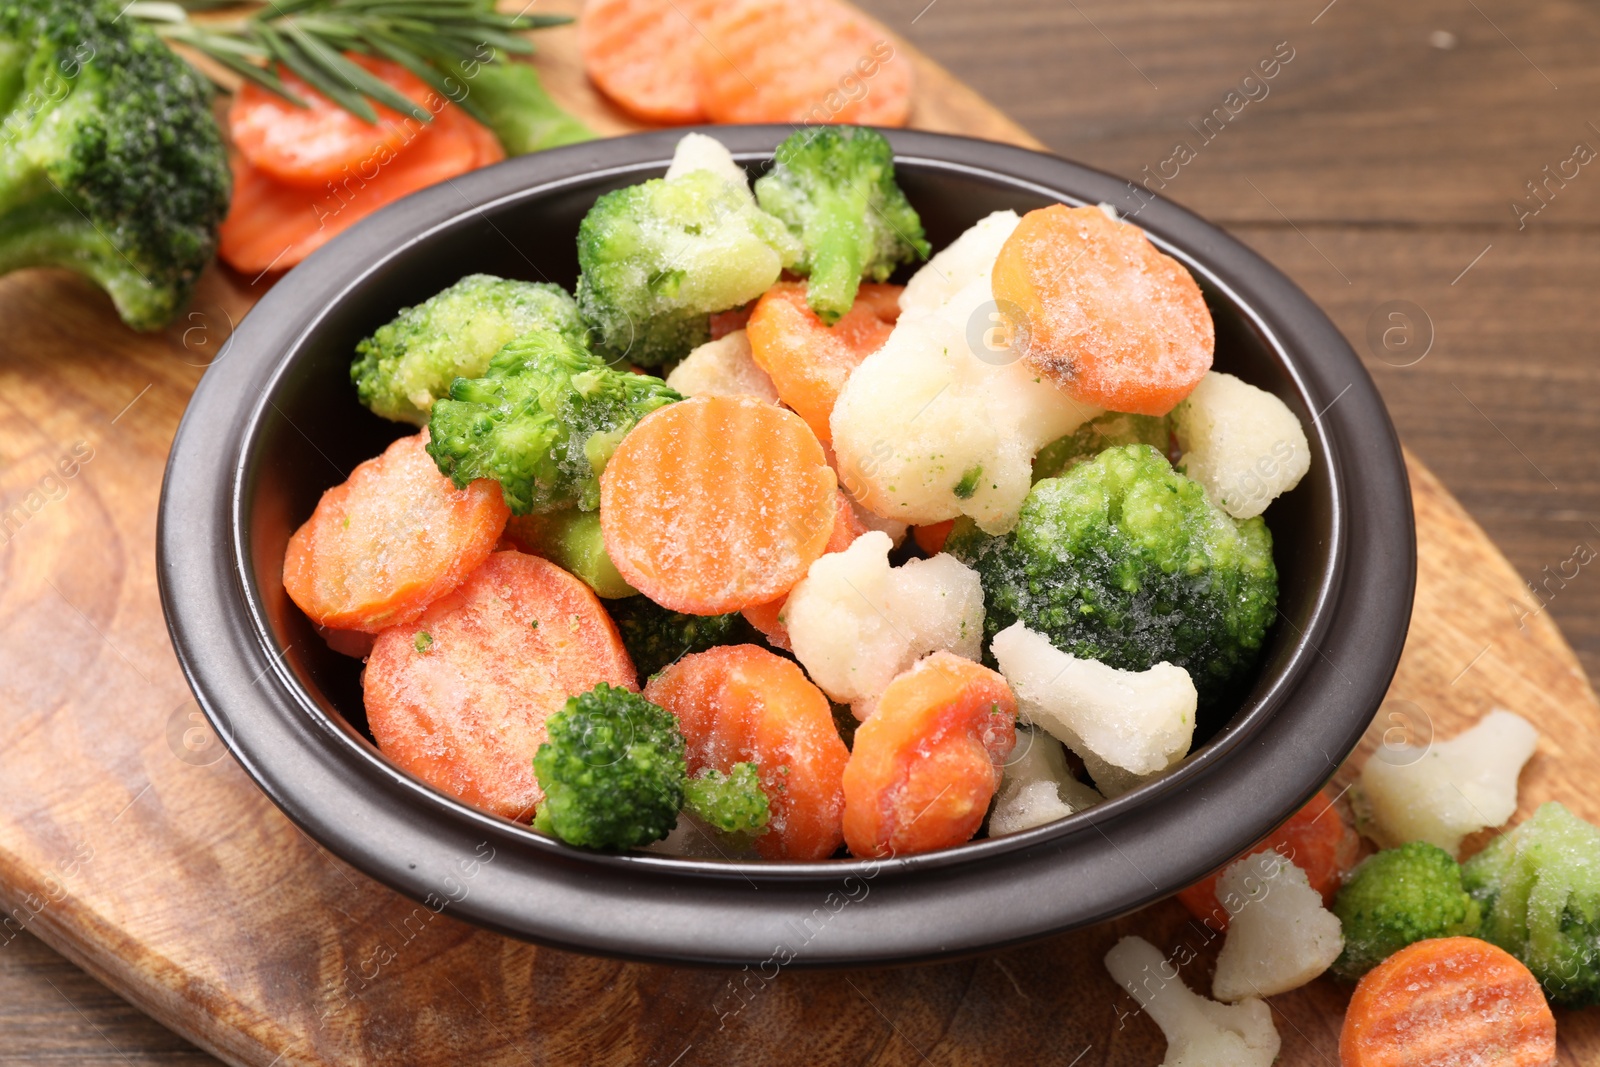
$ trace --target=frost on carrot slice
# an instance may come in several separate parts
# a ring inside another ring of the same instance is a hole
[[[955,846],[968,841],[978,828],[1001,778],[1001,766],[1015,743],[1016,700],[999,673],[951,653],[935,652],[889,684],[872,715],[858,727],[844,777],[846,842],[856,856],[904,855]]]
[[[769,602],[787,593],[823,552],[832,533],[837,508],[836,479],[814,434],[796,414],[749,396],[709,396],[673,403],[648,415],[625,436],[601,475],[601,518],[607,552],[625,580],[665,608],[691,614],[719,614]]]
[[[322,627],[373,633],[410,621],[459,584],[489,556],[499,540],[510,514],[496,482],[481,479],[458,491],[425,453],[426,432],[395,441],[379,456],[358,465],[347,481],[325,492],[310,518],[291,536],[285,554],[283,580],[288,594],[312,621]]]
[[[787,599],[787,594],[774,601],[743,609],[744,618],[776,647],[786,650],[791,648],[782,615]],[[824,554],[846,550],[859,536],[869,531],[858,516],[847,495],[839,490],[833,530],[825,547]]]
[[[580,580],[546,560],[514,551],[496,552],[458,588],[413,621],[379,634],[362,679],[369,725],[381,750],[396,764],[436,788],[478,808],[516,820],[527,820],[543,795],[532,770],[532,757],[546,737],[545,721],[571,697],[603,683],[636,690],[636,674],[614,626],[593,592]]]
[[[1340,1067],[1471,1067],[1490,1063],[1507,1067],[1553,1067],[1556,1063],[1556,1024],[1539,983],[1522,963],[1500,948],[1474,937],[1453,937],[1418,941],[1394,954],[1363,977],[1351,998],[1340,1036]]]
[[[844,802],[842,779],[849,753],[838,734],[827,699],[794,663],[754,645],[735,645],[685,656],[653,678],[644,692],[647,699],[676,714],[687,743],[686,762],[691,776],[707,766],[726,773],[738,762],[755,761],[772,812],[768,832],[755,839],[756,849],[767,859],[816,860],[831,856],[843,840],[841,825]]]
[[[829,421],[835,403],[852,370],[887,340],[899,312],[897,299],[902,286],[863,283],[851,310],[829,327],[808,307],[805,284],[780,282],[767,291],[753,310],[746,330],[755,362],[771,377],[781,400],[802,417],[825,445],[832,439]]]
[[[1027,363],[1081,403],[1126,413],[1164,415],[1192,391],[1211,367],[1214,345],[1214,324],[1197,283],[1180,263],[1156,249],[1140,227],[1111,218],[1099,208],[1056,205],[1027,213],[1002,246],[991,275],[994,299],[1011,322],[1012,346],[1024,348]]]
[[[902,126],[909,119],[914,82],[910,65],[882,30],[853,10],[833,0],[734,0],[718,5],[694,47],[701,103],[712,122],[854,123],[863,125]]]
[[[579,47],[586,73],[608,98],[636,118],[649,123],[679,125],[706,121],[694,75],[694,50],[700,40],[698,28],[720,4],[720,0],[586,0],[578,22]]]

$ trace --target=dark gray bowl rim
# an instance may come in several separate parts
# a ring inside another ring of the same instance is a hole
[[[643,854],[607,855],[576,850],[448,798],[394,767],[302,686],[269,635],[246,544],[244,480],[273,387],[328,312],[390,259],[406,256],[463,219],[604,176],[660,173],[683,129],[606,140],[520,157],[411,196],[363,221],[286,274],[244,319],[193,395],[172,447],[160,507],[157,571],[169,632],[196,698],[247,773],[312,838],[382,883],[493,930],[578,951],[689,964],[752,964],[772,957],[774,942],[808,930],[788,966],[837,966],[925,960],[992,949],[1114,917],[1171,894],[1259,839],[1321,786],[1356,744],[1382,700],[1404,644],[1415,579],[1415,542],[1409,488],[1398,440],[1370,377],[1333,324],[1291,281],[1243,245],[1169,200],[1136,199],[1125,180],[1038,152],[968,138],[889,130],[899,167],[980,178],[1069,203],[1109,202],[1137,215],[1153,241],[1230,300],[1270,344],[1312,412],[1313,462],[1325,465],[1333,499],[1330,542],[1307,625],[1288,661],[1225,730],[1168,777],[1066,819],[1027,832],[918,856],[796,864],[698,861]],[[745,162],[766,160],[791,127],[711,128]],[[827,919],[813,932],[809,919],[824,901]]]

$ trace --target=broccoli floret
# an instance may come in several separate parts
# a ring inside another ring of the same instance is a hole
[[[829,126],[799,130],[777,147],[773,169],[754,183],[760,207],[783,220],[803,245],[804,255],[793,269],[809,277],[807,296],[810,307],[825,321],[831,323],[850,309],[862,278],[884,282],[898,264],[927,258],[931,249],[919,217],[895,181],[892,147],[882,135],[868,128]]]
[[[482,378],[455,378],[448,396],[433,403],[428,452],[458,488],[485,476],[500,481],[505,500],[514,514],[551,511],[572,505],[591,512],[599,506],[599,475],[625,433],[648,413],[682,397],[657,378],[614,369],[564,335],[540,330],[512,341],[492,357]]]
[[[1126,670],[1143,671],[1164,660],[1187,669],[1196,687],[1202,709],[1218,706],[1253,664],[1276,609],[1277,583],[1269,530],[1259,517],[1239,523],[1212,503],[1201,486],[1176,472],[1156,449],[1144,444],[1112,447],[1063,476],[1039,481],[1025,498],[1017,526],[1008,534],[991,538],[973,530],[953,531],[945,549],[977,569],[985,594],[985,643],[1019,619],[1064,651]]]
[[[571,844],[594,848],[625,848],[641,846],[665,837],[674,827],[685,797],[685,743],[674,716],[635,693],[602,683],[590,691],[570,699],[547,722],[549,740],[541,744],[533,759],[534,772],[546,796],[535,813],[534,828],[554,835]]]
[[[205,80],[137,19],[120,17],[122,4],[109,0],[14,0],[0,7],[0,221],[0,272],[38,266],[63,267],[85,275],[108,293],[124,322],[139,330],[163,327],[187,300],[200,273],[215,251],[217,229],[227,211],[231,179],[221,135],[210,109],[211,89]]]
[[[597,346],[612,358],[650,368],[682,357],[709,338],[709,314],[741,305],[763,294],[799,252],[783,224],[757,207],[748,190],[707,170],[696,170],[671,179],[656,179],[601,195],[580,224],[578,237],[579,279],[576,298],[586,320],[596,328]]]
[[[1034,458],[1031,478],[1035,483],[1045,478],[1061,476],[1080,464],[1092,459],[1108,447],[1131,444],[1147,444],[1166,454],[1170,446],[1171,421],[1168,417],[1109,412],[1084,424],[1075,432],[1046,445]]]
[[[770,816],[769,802],[759,783],[759,768],[753,761],[733,765],[729,774],[725,775],[713,768],[706,768],[685,783],[686,810],[709,825],[725,833],[748,839],[765,832]]]
[[[683,656],[721,645],[760,642],[759,636],[738,611],[722,615],[700,616],[674,612],[642,595],[609,601],[606,605],[641,680],[648,678]]]
[[[447,394],[456,377],[475,378],[483,375],[492,356],[513,339],[541,328],[558,332],[585,349],[588,344],[587,329],[571,296],[557,285],[504,279],[484,274],[469,275],[420,304],[407,308],[356,346],[357,355],[350,372],[361,402],[381,417],[426,426],[433,403]]]
[[[1463,889],[1461,868],[1448,853],[1434,845],[1419,841],[1374,854],[1358,866],[1340,889],[1332,909],[1341,921],[1345,947],[1332,968],[1337,975],[1353,982],[1396,951],[1423,939],[1475,935],[1480,923],[1480,905]]]
[[[1552,1002],[1575,1008],[1600,1003],[1600,829],[1574,816],[1565,806],[1553,802],[1542,805],[1533,816],[1510,832],[1499,837],[1463,866],[1463,884],[1483,908],[1483,924],[1477,935],[1516,955],[1540,981]]]

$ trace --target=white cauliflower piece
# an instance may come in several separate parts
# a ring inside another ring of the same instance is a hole
[[[1310,450],[1303,428],[1294,413],[1277,397],[1228,374],[1211,370],[1173,413],[1174,430],[1182,456],[1180,465],[1189,477],[1201,483],[1224,510],[1241,520],[1261,514],[1275,497],[1294,488],[1310,468]]]
[[[1120,984],[1161,1029],[1169,1045],[1161,1067],[1270,1067],[1279,1053],[1281,1040],[1272,1022],[1271,1008],[1262,1000],[1253,997],[1234,1004],[1221,1004],[1194,993],[1182,981],[1175,966],[1150,943],[1139,937],[1124,937],[1107,954],[1104,962],[1113,979]]]
[[[1090,807],[1104,799],[1095,790],[1076,779],[1067,764],[1065,750],[1059,741],[1044,731],[1022,727],[1017,730],[1016,745],[1005,767],[989,822],[989,836],[998,837],[1034,828]]]
[[[1163,772],[1189,754],[1196,720],[1197,692],[1186,670],[1164,661],[1143,672],[1125,671],[1056,649],[1047,636],[1031,630],[1020,620],[996,635],[990,646],[1001,671],[1017,696],[1020,718],[1049,732],[1081,757],[1096,785],[1106,797],[1116,796]]]
[[[730,151],[722,142],[708,135],[691,132],[683,136],[676,145],[672,161],[664,177],[670,180],[695,171],[707,171],[722,177],[743,190],[753,203],[754,199],[746,172],[733,158]]]
[[[693,349],[666,378],[666,384],[686,396],[749,395],[774,404],[778,403],[778,393],[769,376],[754,360],[746,331],[736,330],[719,339],[707,342]]]
[[[846,550],[821,556],[791,592],[781,613],[793,651],[811,678],[834,701],[850,704],[858,719],[865,719],[890,681],[930,652],[942,650],[975,660],[980,656],[984,609],[978,574],[948,554],[889,567],[890,536],[880,531],[870,531],[857,538]]]
[[[981,276],[950,298],[941,311],[904,313],[886,342],[849,376],[830,421],[841,481],[868,509],[889,518],[922,526],[968,514],[988,533],[1003,533],[1013,526],[1031,484],[1031,463],[1038,450],[1102,412],[1080,404],[1018,360],[984,347],[981,358],[968,339],[985,306],[991,304],[989,278]]]
[[[1427,841],[1456,856],[1466,835],[1505,824],[1516,811],[1520,770],[1535,750],[1539,734],[1524,717],[1496,708],[1467,731],[1447,741],[1434,741],[1426,748],[1408,745],[1388,746],[1369,758],[1362,770],[1354,797],[1364,833],[1385,849],[1416,840]]]
[[[1252,996],[1268,997],[1305,985],[1326,971],[1339,956],[1343,947],[1341,920],[1325,908],[1320,892],[1311,887],[1305,871],[1277,852],[1270,850],[1243,858],[1226,869],[1217,881],[1217,895],[1230,916],[1226,939],[1217,959],[1212,994],[1218,1001],[1235,1002]]]
[[[903,312],[918,310],[935,311],[974,279],[989,277],[1002,246],[1019,224],[1020,218],[1014,210],[1002,210],[986,216],[960,235],[913,274],[899,298],[899,305]]]

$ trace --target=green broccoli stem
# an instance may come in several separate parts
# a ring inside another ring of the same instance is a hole
[[[831,325],[850,310],[860,285],[865,265],[864,251],[868,243],[863,221],[869,208],[866,195],[852,189],[849,196],[839,196],[835,204],[824,207],[809,224],[806,245],[816,250],[812,256],[807,292],[808,305],[826,323]]]
[[[58,189],[52,186],[42,172],[15,174],[16,153],[0,152],[0,251],[0,274],[31,267],[50,266],[70,270],[87,278],[108,293],[120,317],[132,328],[148,332],[162,327],[176,309],[169,295],[164,294]]]

